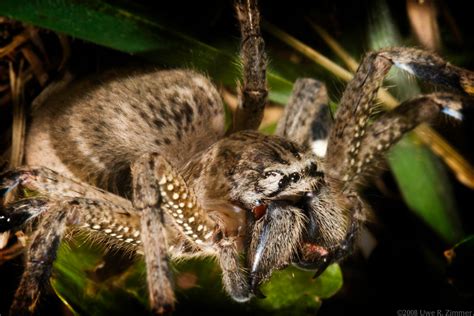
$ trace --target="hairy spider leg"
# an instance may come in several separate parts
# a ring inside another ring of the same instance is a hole
[[[141,214],[141,236],[144,248],[148,289],[151,309],[156,313],[161,314],[171,311],[174,307],[175,299],[173,288],[171,281],[171,273],[168,263],[166,234],[164,224],[164,215],[162,205],[162,200],[156,175],[157,170],[160,168],[160,160],[157,155],[150,154],[146,154],[132,164],[133,194],[133,202],[134,206]]]
[[[47,283],[51,274],[52,265],[56,257],[57,250],[66,228],[67,222],[74,217],[74,213],[67,209],[67,206],[62,203],[55,203],[45,215],[42,220],[42,224],[36,232],[30,245],[26,261],[25,269],[21,279],[20,284],[14,296],[14,300],[10,309],[10,315],[28,315],[33,313],[39,298],[42,289]]]
[[[399,67],[421,78],[467,94],[472,93],[474,82],[474,73],[451,65],[433,53],[411,48],[391,48],[367,54],[360,65],[354,77],[347,86],[341,99],[340,105],[336,115],[335,127],[330,131],[327,160],[327,172],[330,177],[341,180],[350,185],[358,171],[363,172],[363,168],[357,168],[360,163],[359,159],[364,158],[359,155],[363,141],[367,134],[369,125],[369,118],[376,108],[373,104],[379,88],[392,65]],[[450,106],[450,99],[444,98],[447,103],[442,105],[441,112],[454,116],[459,118],[458,110]],[[385,152],[393,143],[387,145],[377,146]],[[426,110],[430,107],[422,107]]]
[[[267,59],[264,41],[261,35],[260,28],[260,15],[257,6],[257,0],[238,0],[236,4],[237,17],[240,25],[241,33],[241,49],[240,54],[243,67],[243,82],[239,92],[238,106],[234,116],[232,132],[249,129],[258,129],[262,119],[268,92],[267,90],[266,73]]]
[[[327,140],[332,124],[332,119],[328,103],[328,99],[326,87],[322,82],[309,78],[297,79],[294,85],[290,99],[284,110],[282,117],[279,121],[276,130],[275,134],[296,142],[301,145],[311,147],[312,151],[319,157],[325,157],[327,146]]]
[[[369,127],[366,135],[361,141],[360,149],[356,158],[355,170],[352,169],[353,174],[348,176],[355,182],[362,181],[377,167],[377,162],[385,151],[398,141],[404,134],[422,123],[431,121],[438,117],[440,113],[445,113],[457,119],[461,119],[462,115],[460,111],[473,101],[468,97],[447,93],[433,93],[414,98],[401,103],[398,107],[391,111],[384,113],[373,122]]]

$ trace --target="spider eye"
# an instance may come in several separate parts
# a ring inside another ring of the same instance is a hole
[[[300,174],[296,172],[292,173],[290,176],[290,180],[293,182],[298,182],[300,179]]]
[[[255,220],[259,220],[261,218],[266,214],[267,206],[267,205],[258,200],[255,207],[253,207],[252,212],[254,215]]]
[[[317,165],[315,163],[311,163],[307,170],[308,176],[313,177],[321,177],[325,175],[321,172],[317,170]]]
[[[315,176],[317,171],[317,167],[316,164],[312,163],[311,163],[308,169],[308,175],[311,176]]]
[[[287,186],[290,179],[289,180],[288,176],[283,176],[279,181],[278,183],[279,189],[282,189]]]

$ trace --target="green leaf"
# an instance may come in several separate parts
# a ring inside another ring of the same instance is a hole
[[[85,239],[80,238],[76,241],[62,242],[54,266],[51,284],[57,294],[70,310],[79,315],[104,315],[108,314],[121,315],[140,314],[144,315],[148,313],[144,278],[143,273],[143,262],[138,262],[124,273],[113,276],[102,282],[98,282],[91,277],[91,273],[102,263],[103,248],[93,244],[87,243]]]
[[[263,292],[266,296],[266,299],[259,301],[259,305],[269,310],[287,311],[293,314],[298,314],[301,312],[311,310],[316,311],[321,304],[321,299],[330,297],[336,293],[342,286],[342,275],[339,265],[333,264],[327,268],[327,269],[320,277],[313,279],[314,272],[303,271],[293,267],[288,268],[282,271],[278,271],[273,273],[271,281],[262,287]]]
[[[313,279],[313,272],[304,271],[291,267],[281,271],[276,271],[269,282],[262,287],[267,299],[254,299],[249,303],[241,304],[234,301],[225,293],[222,286],[220,269],[214,260],[192,259],[173,264],[178,304],[175,315],[187,315],[198,310],[202,312],[222,312],[229,311],[245,313],[250,312],[264,314],[277,312],[281,314],[307,311],[316,312],[321,304],[321,299],[331,297],[342,287],[342,274],[338,265],[332,264],[318,279]],[[90,275],[102,262],[102,248],[86,243],[86,239],[80,238],[62,244],[55,262],[51,283],[56,293],[73,313],[79,315],[136,315],[148,315],[145,273],[144,264],[139,256],[136,261],[125,273],[114,275],[104,281],[97,281]]]
[[[396,178],[404,199],[410,208],[419,216],[435,231],[446,241],[452,243],[460,238],[462,234],[461,225],[457,215],[449,180],[444,167],[437,157],[435,157],[429,149],[416,143],[413,136],[402,139],[390,152],[389,159],[391,168]]]

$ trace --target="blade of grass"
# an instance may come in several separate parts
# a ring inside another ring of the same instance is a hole
[[[23,60],[20,64],[18,71],[15,71],[12,63],[10,63],[9,71],[11,91],[13,106],[12,138],[11,152],[10,153],[9,168],[19,167],[22,163],[25,137],[26,117],[23,100],[23,86],[26,76],[28,76],[28,72],[23,70]]]
[[[262,23],[262,28],[267,31],[278,39],[284,42],[297,51],[301,53],[333,74],[338,77],[345,81],[351,80],[353,76],[350,72],[333,62],[329,59],[323,55],[312,48],[306,45],[292,36],[267,21],[263,20]]]
[[[305,19],[310,25],[319,35],[331,49],[346,65],[349,70],[354,74],[359,64],[332,36],[324,29],[309,19]]]

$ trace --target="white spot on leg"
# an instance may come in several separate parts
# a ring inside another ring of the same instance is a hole
[[[327,147],[327,140],[325,139],[321,139],[312,142],[311,146],[313,153],[319,157],[324,157],[326,153]]]
[[[442,114],[443,113],[454,118],[458,120],[462,120],[463,118],[463,114],[459,111],[455,110],[451,108],[444,107],[442,110]]]
[[[406,71],[409,73],[413,75],[415,75],[415,73],[411,67],[406,64],[401,63],[397,62],[394,62],[394,64],[396,67]]]

